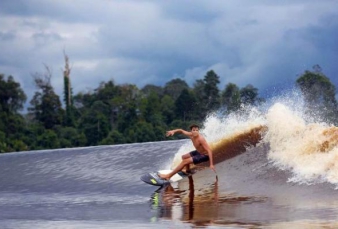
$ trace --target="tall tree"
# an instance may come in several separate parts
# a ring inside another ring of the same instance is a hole
[[[190,93],[188,89],[183,89],[180,95],[175,102],[176,108],[176,112],[177,118],[178,118],[184,121],[191,120],[193,119],[195,111],[195,106],[194,106],[196,101],[195,98],[192,93]]]
[[[319,115],[327,121],[333,123],[338,123],[338,119],[336,118],[338,110],[336,98],[335,99],[336,90],[335,86],[331,83],[330,79],[323,74],[320,67],[317,64],[314,68],[314,71],[306,71],[297,79],[296,84],[300,89],[303,95],[308,108],[307,112]]]
[[[164,94],[171,96],[175,101],[181,93],[183,89],[188,89],[189,87],[187,83],[184,80],[177,78],[166,83],[164,87]]]
[[[258,105],[261,100],[258,96],[258,89],[256,88],[250,84],[248,84],[248,85],[240,89],[240,92],[241,102],[246,105]]]
[[[204,90],[205,84],[204,80],[200,79],[199,79],[197,80],[196,80],[193,87],[193,91],[192,91],[196,100],[195,105],[195,111],[197,111],[197,113],[195,114],[198,120],[203,120],[205,117],[207,113],[206,104],[206,100],[205,102],[206,95]]]
[[[140,94],[139,89],[135,86],[137,85],[130,84],[127,84],[119,86],[120,94],[120,96],[116,97],[112,100],[112,105],[114,110],[117,117],[117,125],[118,129],[122,134],[126,129],[130,128],[136,124],[139,118],[138,116],[139,114],[138,102],[140,97],[139,94]]]
[[[144,111],[142,112],[145,120],[150,123],[157,124],[157,125],[162,123],[162,116],[160,100],[159,95],[155,93],[157,92],[152,91],[147,98],[145,102],[146,102]]]
[[[99,87],[96,90],[95,88],[95,92],[92,96],[91,103],[92,103],[98,100],[102,101],[102,102],[110,107],[110,109],[106,111],[108,112],[103,114],[109,117],[111,127],[115,127],[115,120],[116,122],[118,108],[115,105],[116,98],[120,98],[122,92],[121,91],[121,87],[117,86],[114,82],[115,81],[111,80],[107,82],[101,82]]]
[[[228,83],[222,93],[221,97],[222,105],[225,106],[226,109],[228,113],[235,111],[237,111],[240,107],[241,103],[240,94],[240,90],[237,85],[232,83]]]
[[[24,92],[21,87],[20,83],[16,82],[12,76],[8,76],[7,81],[3,74],[0,74],[0,111],[15,113],[19,110],[22,109],[25,102],[27,98]]]
[[[64,98],[66,115],[65,120],[65,124],[68,126],[73,126],[75,125],[74,121],[74,109],[75,111],[73,104],[73,96],[72,92],[71,83],[70,77],[71,69],[69,65],[69,59],[65,52],[64,51],[65,67],[63,71],[64,83]]]
[[[18,113],[19,110],[23,108],[23,105],[26,100],[26,96],[20,85],[20,83],[16,82],[12,76],[7,77],[7,80],[3,74],[0,74],[0,132],[2,132],[6,138],[6,144],[10,145],[9,138],[19,138],[19,133],[23,132],[24,124],[24,120],[21,114]]]
[[[34,115],[34,119],[42,124],[46,129],[50,129],[57,125],[62,123],[63,110],[61,104],[59,96],[55,94],[54,89],[51,84],[51,79],[52,75],[51,71],[49,67],[45,66],[46,72],[43,74],[36,73],[33,77],[36,85],[38,89],[30,103],[33,105],[27,109]]]
[[[101,101],[97,100],[99,101],[94,102],[92,106],[88,109],[86,109],[79,122],[79,127],[84,133],[86,137],[87,141],[87,145],[96,145],[105,138],[106,138],[110,130],[110,128],[108,116],[104,115],[109,110],[109,106]]]
[[[116,85],[114,81],[112,80],[107,81],[109,82],[101,82],[99,87],[98,88],[94,90],[96,95],[96,97],[93,102],[97,101],[95,100],[100,100],[104,102],[106,104],[110,104],[111,99],[115,98],[115,97],[120,95],[121,93],[120,87]]]
[[[165,95],[161,100],[161,109],[164,121],[165,121],[166,125],[168,125],[174,120],[175,116],[175,102],[171,96]]]
[[[213,70],[209,70],[204,78],[204,84],[205,82],[204,88],[205,98],[204,98],[206,105],[207,110],[210,111],[214,110],[219,108],[220,104],[220,93],[218,87],[219,82],[220,84],[219,77]]]
[[[148,84],[144,86],[141,90],[141,92],[147,96],[149,96],[152,92],[156,93],[159,97],[162,97],[163,95],[163,91],[164,91],[162,87],[151,84]]]

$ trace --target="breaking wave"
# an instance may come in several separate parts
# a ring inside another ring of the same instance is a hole
[[[213,151],[216,164],[242,153],[248,149],[263,144],[268,145],[268,150],[267,156],[270,162],[278,169],[291,171],[291,175],[287,181],[303,184],[313,184],[321,182],[327,182],[338,185],[338,127],[329,124],[321,121],[321,117],[312,116],[306,113],[304,103],[300,94],[295,90],[271,99],[261,107],[244,107],[238,112],[225,116],[220,115],[216,113],[209,115],[203,124],[200,132],[205,136]],[[193,145],[188,141],[177,152],[170,166],[172,168],[176,166],[181,160],[181,155],[193,150]]]

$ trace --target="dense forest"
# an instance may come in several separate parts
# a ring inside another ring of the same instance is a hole
[[[32,77],[37,88],[25,115],[20,113],[28,99],[20,84],[11,76],[0,75],[0,152],[7,152],[59,148],[156,141],[166,140],[165,135],[166,130],[174,128],[187,128],[192,122],[201,123],[210,112],[217,111],[225,115],[239,110],[244,105],[259,105],[265,102],[264,98],[259,97],[258,89],[250,84],[242,88],[233,83],[228,83],[223,89],[219,88],[219,76],[212,70],[206,72],[204,78],[196,80],[191,88],[184,80],[178,78],[169,81],[163,87],[149,84],[140,89],[134,84],[116,85],[113,80],[100,83],[97,88],[89,92],[83,92],[73,95],[70,78],[71,70],[68,63],[68,58],[65,54],[65,66],[63,71],[64,85],[63,95],[57,95],[51,83],[52,72],[45,65],[45,72],[41,74],[37,73]],[[294,82],[303,94],[309,112],[314,115],[319,115],[331,124],[337,124],[337,102],[335,96],[335,87],[317,65],[310,71],[306,71]]]

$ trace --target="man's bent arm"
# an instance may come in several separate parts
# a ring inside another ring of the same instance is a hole
[[[213,154],[211,150],[209,148],[208,153],[210,162],[210,166],[211,166],[215,165],[213,163]]]
[[[201,142],[201,143],[206,150],[208,154],[210,163],[210,168],[214,170],[215,172],[215,170],[213,162],[213,155],[212,151],[209,146],[205,139]]]
[[[209,148],[208,152],[210,164],[209,168],[210,167],[216,174],[216,172],[213,162],[213,154],[211,150]]]

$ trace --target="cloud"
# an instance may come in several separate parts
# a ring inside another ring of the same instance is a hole
[[[102,0],[94,2],[90,0],[55,1],[20,0],[16,1],[4,0],[0,2],[0,51],[0,72],[6,75],[13,75],[22,85],[29,98],[34,92],[31,73],[44,71],[43,63],[53,68],[53,84],[58,94],[62,95],[63,82],[61,70],[64,66],[63,51],[69,56],[72,67],[71,79],[75,94],[80,91],[98,87],[100,82],[113,79],[117,84],[132,83],[141,87],[149,83],[163,85],[171,79],[181,77],[191,86],[198,79],[202,79],[208,70],[213,69],[221,78],[221,90],[228,82],[236,83],[241,87],[251,84],[263,91],[285,82],[294,83],[296,76],[318,63],[330,79],[338,86],[336,61],[338,57],[336,41],[338,36],[338,21],[337,2],[329,0],[317,1],[300,0],[290,1],[213,0],[209,1],[198,0],[182,2],[178,0],[166,1],[124,0]]]

